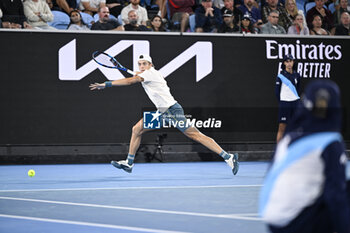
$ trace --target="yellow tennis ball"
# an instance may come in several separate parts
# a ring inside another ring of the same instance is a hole
[[[28,172],[28,176],[30,177],[34,177],[35,175],[35,171],[32,169],[31,168]]]

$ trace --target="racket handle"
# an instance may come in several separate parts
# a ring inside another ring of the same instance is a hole
[[[136,73],[128,69],[126,71],[130,74],[132,75],[136,75]]]

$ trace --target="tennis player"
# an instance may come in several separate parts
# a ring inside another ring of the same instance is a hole
[[[161,73],[154,68],[152,62],[152,58],[148,55],[140,55],[138,61],[139,71],[134,77],[100,83],[90,84],[90,90],[101,90],[107,87],[118,86],[133,85],[131,84],[141,83],[147,95],[157,108],[158,117],[166,122],[173,121],[177,122],[177,128],[188,137],[198,142],[207,147],[207,148],[221,156],[230,167],[234,175],[236,175],[239,169],[238,154],[230,154],[225,151],[211,138],[200,132],[197,128],[184,124],[186,120],[182,106],[177,102],[171,94],[167,83]],[[132,129],[132,134],[130,142],[129,152],[126,160],[118,161],[112,161],[111,164],[117,168],[125,171],[131,173],[134,165],[135,155],[140,145],[142,134],[150,130],[143,127],[143,118],[135,124]]]

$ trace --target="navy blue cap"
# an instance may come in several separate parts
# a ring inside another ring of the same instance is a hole
[[[294,60],[294,57],[290,54],[286,54],[283,58],[283,62],[289,60]]]

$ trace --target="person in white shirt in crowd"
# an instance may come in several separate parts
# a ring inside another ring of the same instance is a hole
[[[55,28],[48,25],[47,22],[51,22],[53,19],[53,15],[46,1],[38,0],[26,0],[23,4],[24,14],[28,20],[28,22],[33,28],[38,29],[49,29],[56,30]]]
[[[93,16],[94,14],[98,13],[98,9],[103,7],[106,6],[106,0],[81,0],[79,5],[79,9],[85,13],[89,14]]]
[[[146,25],[147,20],[148,22],[148,17],[147,10],[139,5],[140,4],[140,0],[130,0],[130,4],[123,8],[121,12],[122,19],[123,21],[123,25],[127,24],[129,23],[128,16],[129,11],[133,10],[137,13],[138,17],[138,24]]]

